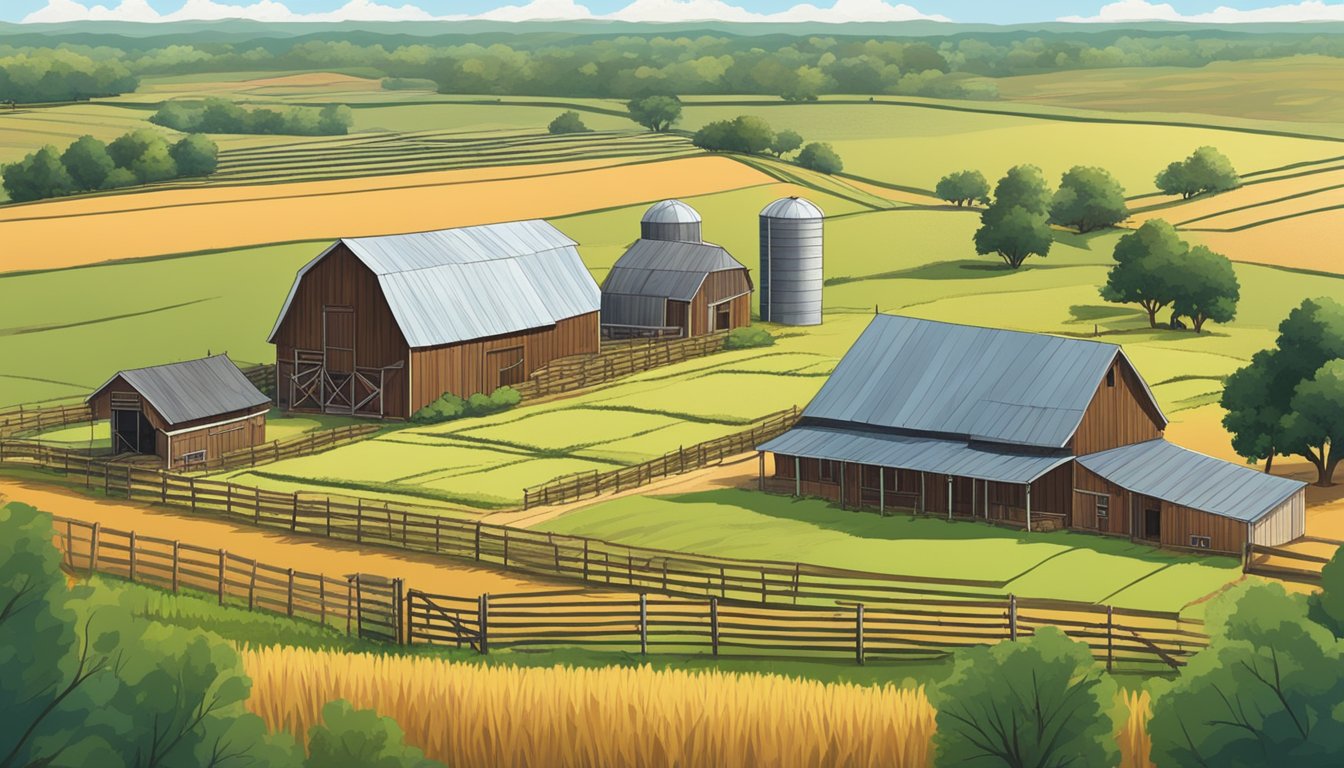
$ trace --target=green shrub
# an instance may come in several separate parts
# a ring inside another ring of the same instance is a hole
[[[548,132],[554,135],[569,134],[587,132],[591,130],[584,123],[580,115],[576,111],[570,110],[562,113],[548,124]]]
[[[489,395],[478,393],[473,394],[465,400],[450,393],[446,393],[436,400],[415,413],[410,420],[416,423],[427,424],[438,423],[462,417],[482,416],[506,410],[521,402],[521,394],[511,387],[505,386],[497,389]]]
[[[250,134],[333,135],[345,135],[353,123],[353,114],[348,106],[332,104],[323,107],[291,106],[282,113],[265,107],[249,109],[223,98],[209,97],[201,101],[175,101],[166,103],[150,118],[150,122],[183,132]]]
[[[355,710],[347,700],[335,700],[326,704],[322,711],[323,721],[309,729],[308,756],[304,764],[305,768],[434,768],[443,764],[425,758],[420,749],[404,743],[402,730],[392,718],[379,716],[374,710]]]
[[[843,162],[838,154],[829,143],[812,142],[806,145],[799,154],[796,159],[797,164],[812,170],[827,174],[835,174],[843,170]]]
[[[733,350],[755,348],[771,346],[775,343],[775,338],[766,329],[755,327],[739,327],[730,331],[725,342],[725,349]]]
[[[390,77],[381,79],[381,88],[384,90],[424,90],[433,91],[437,90],[437,84],[434,80],[420,78],[398,77]]]

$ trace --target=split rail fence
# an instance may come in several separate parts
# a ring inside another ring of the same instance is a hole
[[[382,428],[380,424],[352,424],[341,427],[320,430],[283,440],[278,440],[233,451],[190,465],[191,471],[216,471],[256,466],[313,454],[358,441]]]
[[[728,332],[717,332],[703,336],[673,340],[651,340],[610,345],[598,355],[577,356],[555,360],[515,387],[525,400],[559,394],[601,384],[648,370],[719,352],[725,348]]]
[[[649,484],[656,480],[721,463],[724,459],[755,450],[756,446],[785,432],[797,423],[801,411],[796,406],[762,418],[746,430],[667,453],[660,457],[640,464],[614,470],[583,472],[556,478],[544,484],[524,489],[524,510],[534,507],[569,503],[607,493],[615,493]]]
[[[1245,556],[1245,572],[1281,580],[1312,584],[1320,583],[1323,566],[1332,560],[1328,556],[1282,547],[1248,544]],[[1344,545],[1344,541],[1312,536],[1303,536],[1292,543],[1299,546],[1317,544],[1337,548]]]

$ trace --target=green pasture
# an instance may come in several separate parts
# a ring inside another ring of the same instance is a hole
[[[1073,532],[1028,533],[977,523],[898,514],[884,517],[868,512],[845,511],[822,500],[783,497],[738,490],[722,490],[678,495],[622,498],[574,511],[539,525],[537,530],[591,536],[627,544],[741,558],[792,561],[885,573],[1008,582],[1002,591],[1024,597],[1050,597],[1177,612],[1240,576],[1240,563],[1234,558],[1193,556],[1165,551],[1123,540]]]

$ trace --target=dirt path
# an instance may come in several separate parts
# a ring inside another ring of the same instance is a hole
[[[556,588],[572,588],[574,584],[531,577],[517,573],[470,566],[456,560],[330,540],[289,535],[206,516],[189,516],[145,503],[90,498],[49,485],[7,477],[0,477],[0,499],[23,502],[58,516],[99,523],[110,528],[213,548],[225,548],[231,553],[269,564],[314,573],[344,574],[358,572],[403,578],[409,587],[429,592],[472,596],[485,592],[504,593]]]

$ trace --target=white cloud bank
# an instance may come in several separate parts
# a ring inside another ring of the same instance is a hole
[[[1195,14],[1183,14],[1167,3],[1153,3],[1146,0],[1120,0],[1102,7],[1095,17],[1072,16],[1058,19],[1065,22],[1091,23],[1151,21],[1167,21],[1228,24],[1239,23],[1344,21],[1344,2],[1327,3],[1320,0],[1305,0],[1301,3],[1276,5],[1252,9],[1237,9],[1221,6],[1210,12]]]
[[[160,15],[144,0],[122,0],[117,6],[86,5],[76,0],[47,0],[46,6],[25,16],[23,23],[85,21],[163,22],[189,20],[245,19],[270,22],[466,20],[523,21],[597,19],[636,22],[726,21],[735,22],[815,22],[832,23],[925,20],[948,21],[945,17],[925,14],[910,5],[889,3],[884,0],[835,0],[834,6],[822,8],[805,2],[778,13],[760,14],[721,0],[638,0],[611,14],[597,16],[576,0],[532,0],[523,5],[505,5],[477,15],[437,17],[414,5],[387,6],[372,0],[351,0],[334,11],[315,13],[295,13],[278,0],[258,0],[237,5],[210,0],[187,0],[179,10]]]

